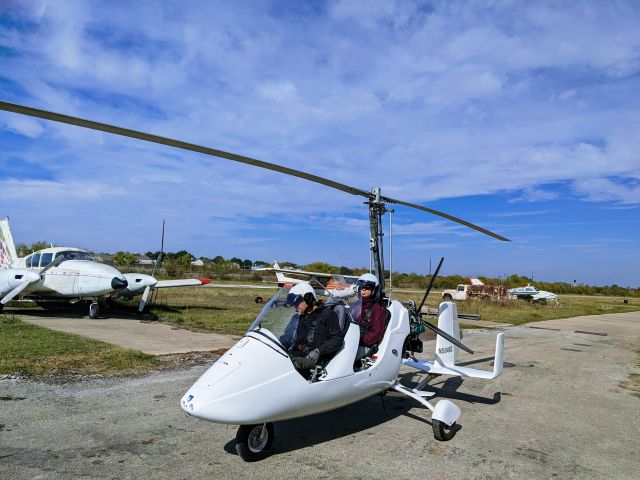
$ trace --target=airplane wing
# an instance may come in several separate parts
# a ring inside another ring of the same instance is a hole
[[[322,278],[332,278],[338,276],[348,279],[356,280],[360,277],[351,275],[334,274],[322,272],[315,272],[293,269],[287,269],[276,267],[264,267],[257,270],[266,271],[271,271],[279,273],[292,274],[302,275],[311,277]]]
[[[201,278],[199,279],[186,279],[170,280],[166,280],[158,281],[153,288],[170,288],[174,287],[195,286],[206,285],[211,283],[211,280],[207,278]]]

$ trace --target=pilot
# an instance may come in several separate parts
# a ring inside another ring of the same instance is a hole
[[[324,363],[331,359],[343,344],[344,335],[339,325],[338,318],[331,308],[318,301],[313,287],[307,282],[301,282],[292,288],[287,299],[287,303],[295,305],[299,316],[294,340],[290,352],[295,368],[307,377],[310,371],[320,363]]]
[[[360,341],[356,359],[363,358],[372,354],[373,347],[381,341],[384,335],[386,317],[387,313],[380,303],[379,294],[379,282],[377,277],[369,272],[360,276],[357,282],[358,300],[350,305],[350,312],[354,322],[358,324],[360,328]]]

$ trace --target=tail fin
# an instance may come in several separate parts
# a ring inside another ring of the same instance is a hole
[[[278,285],[279,286],[285,286],[287,280],[283,272],[275,272]],[[278,262],[274,260],[273,268],[276,269],[280,269]]]
[[[496,338],[496,346],[495,353],[493,374],[492,378],[495,378],[501,374],[503,369],[504,357],[504,333],[499,333]]]
[[[458,340],[460,339],[460,332],[456,304],[452,302],[442,302],[439,308],[438,327],[442,330]],[[436,342],[436,351],[435,360],[442,365],[446,365],[450,366],[456,364],[458,356],[459,348],[438,334]]]
[[[0,221],[0,267],[6,267],[11,265],[18,258],[12,236],[9,224],[9,218],[6,217]]]

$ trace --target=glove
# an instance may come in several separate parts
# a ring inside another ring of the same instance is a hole
[[[317,363],[319,359],[320,354],[319,353],[317,350],[312,350],[307,356],[307,358],[311,360],[312,362]]]

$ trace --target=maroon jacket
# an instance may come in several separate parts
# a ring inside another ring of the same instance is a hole
[[[360,344],[368,347],[376,344],[380,342],[384,334],[386,314],[385,309],[377,302],[375,298],[370,297],[362,299],[362,306],[360,312],[354,320],[360,327]]]

